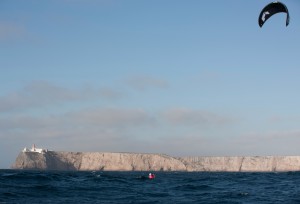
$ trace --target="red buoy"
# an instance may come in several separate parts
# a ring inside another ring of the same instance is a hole
[[[149,173],[149,179],[154,179],[155,178],[155,174]]]

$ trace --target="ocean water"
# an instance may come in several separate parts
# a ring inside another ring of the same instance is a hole
[[[196,172],[192,173],[180,172],[155,172],[156,178],[152,180],[147,178],[148,172],[109,172],[95,171],[91,172],[59,171],[34,171],[12,170],[0,170],[0,203],[123,203],[212,203],[300,203],[300,172],[270,173],[256,173]]]

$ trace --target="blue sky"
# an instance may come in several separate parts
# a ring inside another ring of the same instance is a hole
[[[300,55],[300,3],[296,0],[288,0],[284,1],[290,12],[290,25],[285,28],[285,13],[278,14],[269,19],[261,29],[257,22],[260,10],[271,1],[260,0],[244,1],[233,0],[221,1],[187,1],[167,0],[163,1],[69,0],[34,1],[0,0],[0,140],[0,168],[9,168],[18,154],[25,146],[29,147],[34,143],[40,147],[61,151],[91,151],[163,153],[175,156],[289,155],[300,155],[298,145],[300,141],[300,98],[299,93]]]

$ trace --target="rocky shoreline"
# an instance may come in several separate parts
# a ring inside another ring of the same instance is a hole
[[[296,171],[300,171],[300,156],[252,156],[220,157],[173,157],[163,154],[122,153],[94,152],[70,152],[48,151],[43,153],[31,152],[21,152],[12,166],[13,169],[49,170],[62,170],[85,171],[170,171],[182,171],[193,172],[200,171],[216,172],[220,171],[225,172],[273,172]]]

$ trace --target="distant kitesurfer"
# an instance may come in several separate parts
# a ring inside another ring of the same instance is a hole
[[[149,173],[149,177],[147,178],[151,179],[154,179],[155,178],[155,174]]]

